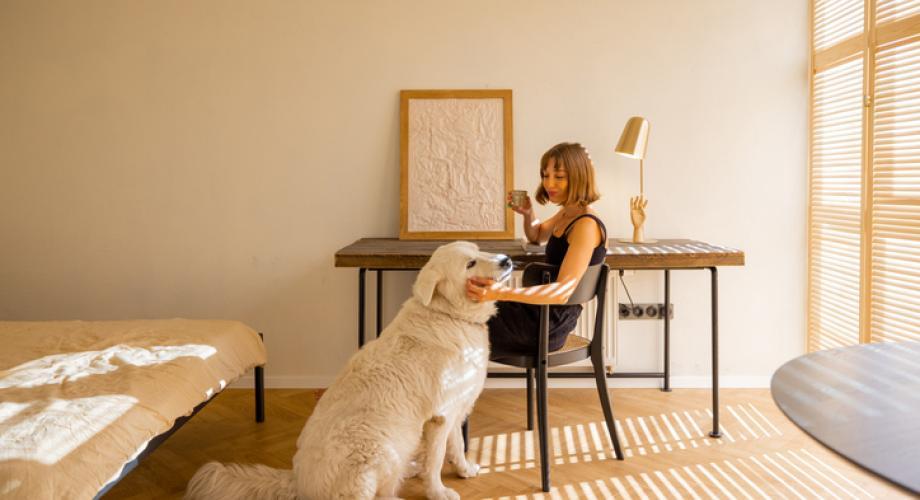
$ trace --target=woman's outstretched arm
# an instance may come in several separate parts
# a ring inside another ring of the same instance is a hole
[[[495,300],[521,302],[531,304],[564,304],[570,298],[588,267],[594,249],[600,244],[601,232],[594,219],[586,218],[576,222],[568,236],[569,247],[562,264],[556,281],[548,284],[514,288],[502,286],[491,280],[480,278],[473,278],[467,282],[467,294],[470,299],[476,301]]]

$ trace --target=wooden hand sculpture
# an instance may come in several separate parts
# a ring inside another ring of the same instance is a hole
[[[644,239],[643,230],[643,226],[646,216],[645,211],[648,201],[642,196],[639,196],[630,198],[631,220],[634,227],[633,238],[633,243],[642,243]]]

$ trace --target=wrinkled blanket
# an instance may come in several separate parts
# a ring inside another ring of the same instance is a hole
[[[256,332],[240,322],[176,319],[127,321],[0,322],[0,498],[90,498],[119,475],[124,465],[137,456],[149,440],[171,428],[178,417],[190,414],[195,407],[212,396],[249,369],[266,362],[266,351]]]

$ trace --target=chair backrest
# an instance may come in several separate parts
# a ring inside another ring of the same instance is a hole
[[[602,272],[606,264],[602,262],[588,267],[575,290],[567,302],[568,305],[586,303],[595,297],[600,291],[601,286],[606,287],[606,279],[602,280],[602,275],[605,279],[607,274]],[[522,278],[522,286],[529,286],[544,284],[543,276],[547,271],[550,277],[550,281],[555,281],[558,275],[559,267],[549,264],[536,262],[529,264],[524,268]],[[604,283],[599,283],[599,281],[604,281]]]
[[[596,265],[589,266],[572,295],[566,304],[583,304],[597,297],[597,304],[594,322],[594,330],[591,340],[590,352],[592,357],[596,356],[602,357],[605,350],[605,335],[603,328],[606,304],[606,291],[609,268],[607,264],[602,262]],[[544,277],[554,282],[558,274],[559,267],[543,263],[531,263],[524,267],[522,279],[522,285],[529,286],[546,283]],[[548,325],[543,325],[544,319],[548,320],[548,312],[549,306],[541,306],[541,338],[537,355],[539,360],[545,360],[547,355],[544,335],[548,333]]]

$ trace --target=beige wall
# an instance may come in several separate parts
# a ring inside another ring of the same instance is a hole
[[[561,140],[581,140],[592,152],[604,197],[597,205],[613,236],[630,234],[626,201],[638,188],[638,165],[611,152],[626,117],[641,113],[653,124],[645,177],[649,208],[648,237],[689,237],[742,248],[747,254],[747,267],[721,270],[722,374],[764,380],[781,362],[802,352],[804,342],[807,56],[807,3],[795,0],[595,1],[113,1],[58,2],[9,0],[0,4],[0,319],[236,318],[266,333],[270,359],[267,373],[271,384],[314,385],[328,381],[355,347],[357,271],[332,268],[335,250],[363,236],[395,236],[398,231],[398,90],[430,88],[509,88],[514,90],[515,176],[519,187],[532,188],[538,183],[537,162],[544,149]],[[708,273],[684,271],[673,274],[674,375],[689,380],[708,373]],[[635,299],[653,301],[662,290],[660,275],[640,272],[627,278]],[[386,283],[388,317],[399,306],[411,277],[397,275]],[[652,335],[652,324],[625,324],[623,335]],[[638,365],[656,360],[639,348],[620,359]]]

